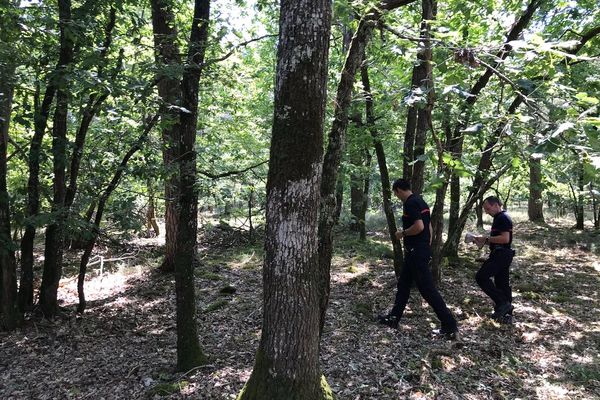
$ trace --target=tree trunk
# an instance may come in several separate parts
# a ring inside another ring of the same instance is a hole
[[[415,0],[390,0],[382,2],[368,11],[360,20],[346,57],[337,89],[336,99],[334,103],[334,120],[329,134],[327,150],[324,157],[319,222],[319,253],[320,293],[321,331],[324,324],[330,289],[330,273],[333,244],[332,231],[336,221],[334,217],[337,207],[335,193],[342,151],[345,144],[345,136],[348,123],[348,111],[356,74],[364,58],[364,51],[376,23],[381,18],[382,12],[391,10],[410,3]]]
[[[40,206],[39,195],[39,177],[41,146],[43,138],[46,128],[51,106],[55,96],[56,88],[53,75],[48,80],[48,84],[41,105],[36,100],[34,120],[34,134],[31,141],[28,161],[29,179],[28,177],[27,196],[28,196],[25,217],[25,232],[21,240],[20,251],[21,249],[21,273],[19,291],[19,306],[21,310],[29,310],[33,305],[33,268],[34,260],[33,253],[36,230],[36,224],[33,219],[38,215]],[[60,66],[57,66],[53,74],[58,74]]]
[[[542,177],[541,160],[540,158],[531,156],[529,159],[529,168],[530,172],[529,177],[529,187],[528,210],[528,217],[530,221],[537,223],[544,223],[542,194],[543,188]]]
[[[577,182],[578,192],[576,198],[576,229],[584,230],[584,186],[585,178],[583,161],[580,157],[577,162]]]
[[[98,208],[96,212],[92,228],[92,238],[86,244],[80,263],[77,286],[79,302],[77,312],[82,313],[85,311],[86,305],[84,286],[88,263],[100,231],[100,227],[106,203],[114,190],[118,185],[122,176],[125,171],[129,159],[139,150],[159,118],[158,114],[148,120],[143,132],[133,146],[125,155],[117,168],[111,181],[101,196],[98,202]]]
[[[373,99],[368,71],[368,67],[364,64],[361,68],[361,77],[363,88],[365,92],[365,104],[367,125],[372,137],[379,169],[381,179],[383,207],[388,229],[388,233],[392,244],[395,276],[398,279],[404,264],[402,245],[395,235],[397,230],[395,217],[391,205],[391,197],[392,193],[386,159],[385,152],[377,131],[374,125],[375,119]]]
[[[19,309],[17,301],[17,288],[15,247],[11,238],[10,217],[10,203],[7,185],[7,151],[9,139],[9,127],[11,115],[14,86],[14,70],[13,66],[0,65],[0,298],[1,302],[0,311],[0,329],[9,331],[15,329],[20,323],[22,319],[22,314]]]
[[[425,146],[427,138],[427,133],[432,124],[431,117],[435,99],[432,71],[432,51],[430,39],[431,21],[435,20],[437,12],[437,2],[434,0],[422,0],[422,17],[420,33],[421,42],[419,42],[419,47],[417,55],[418,65],[413,68],[413,80],[421,90],[425,93],[426,103],[418,108],[417,114],[416,131],[414,141],[413,160],[411,180],[411,186],[413,191],[417,193],[422,193],[424,184],[424,171],[425,161],[421,159],[425,152]]]
[[[46,318],[53,318],[57,311],[57,292],[62,273],[63,244],[66,214],[65,206],[66,188],[66,176],[65,172],[66,162],[67,132],[67,117],[69,101],[68,82],[70,78],[67,69],[73,59],[73,40],[71,34],[66,31],[71,23],[71,0],[58,0],[61,37],[61,47],[59,59],[59,64],[62,69],[58,75],[60,80],[56,96],[56,108],[54,116],[52,152],[53,156],[54,192],[52,208],[54,219],[46,230],[45,253],[44,267],[40,292],[40,306]]]
[[[146,217],[148,233],[153,228],[155,238],[160,235],[160,230],[156,220],[155,207],[155,200],[153,183],[148,179],[147,184],[149,198],[148,209],[146,213]]]
[[[177,370],[186,371],[208,362],[201,348],[197,334],[194,266],[197,232],[197,214],[198,194],[196,186],[196,153],[195,149],[197,126],[199,91],[199,83],[208,41],[210,9],[210,0],[196,0],[187,57],[187,61],[181,84],[181,97],[183,109],[179,114],[180,130],[177,155],[178,179],[176,191],[178,195],[177,210],[177,227],[175,259],[175,274],[177,309]]]
[[[282,1],[281,6],[274,116],[267,187],[265,262],[263,273],[263,316],[262,335],[253,371],[249,380],[238,398],[242,400],[257,399],[288,400],[332,398],[329,390],[325,389],[321,379],[319,363],[319,249],[318,235],[320,190],[322,168],[323,138],[331,17],[331,2],[326,0],[317,1],[299,0],[294,2]]]
[[[436,194],[434,206],[431,216],[432,232],[432,262],[431,260],[433,278],[436,285],[441,282],[442,272],[442,267],[441,263],[442,257],[443,233],[444,229],[444,205],[451,174],[451,168],[444,160],[444,154],[451,150],[452,138],[449,101],[442,101],[442,128],[445,139],[444,143],[436,134],[432,128],[432,134],[436,146],[437,154],[437,173],[438,177],[441,181],[436,190]]]
[[[483,207],[483,202],[479,198],[476,203],[475,209],[476,215],[476,227],[482,229],[483,229],[484,226],[483,221],[483,210],[482,205]]]
[[[177,250],[177,243],[176,239],[177,233],[177,194],[176,189],[178,181],[177,174],[177,168],[175,164],[180,126],[178,107],[180,107],[181,90],[180,81],[177,72],[181,64],[180,53],[177,43],[177,30],[172,9],[168,0],[154,0],[151,2],[152,8],[152,20],[154,36],[155,54],[155,61],[158,68],[156,76],[159,95],[162,101],[160,109],[162,130],[163,161],[165,172],[165,257],[160,267],[161,271],[167,273],[175,272],[174,258]]]
[[[496,55],[497,60],[491,68],[486,68],[485,72],[481,75],[469,91],[470,95],[465,101],[459,114],[460,116],[454,128],[452,138],[452,157],[459,161],[462,157],[464,136],[463,131],[469,124],[472,107],[478,99],[481,92],[486,86],[498,67],[508,56],[512,49],[510,42],[518,39],[531,20],[534,14],[541,4],[542,0],[531,0],[524,12],[512,26],[505,39],[505,43]],[[457,257],[459,239],[466,220],[465,211],[466,203],[460,212],[460,177],[453,172],[451,182],[451,197],[448,240],[443,247],[443,256]],[[473,184],[469,195],[479,191],[481,186]],[[470,204],[468,212],[474,203],[474,199],[467,200],[467,204]],[[490,156],[484,153],[481,163]],[[519,100],[519,105],[522,97],[517,97],[512,106]],[[491,147],[485,147],[491,154]]]

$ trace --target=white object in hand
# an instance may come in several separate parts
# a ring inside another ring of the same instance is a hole
[[[467,232],[464,239],[465,243],[474,243],[476,235],[472,234],[474,233]]]

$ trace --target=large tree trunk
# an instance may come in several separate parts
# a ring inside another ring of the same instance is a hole
[[[334,103],[334,120],[329,134],[327,150],[324,157],[319,222],[319,236],[320,310],[321,316],[320,323],[322,332],[330,291],[330,272],[333,247],[333,240],[332,231],[336,221],[334,217],[337,208],[335,192],[341,157],[345,142],[345,138],[348,122],[348,111],[356,75],[364,57],[364,50],[370,38],[377,21],[381,18],[382,12],[391,10],[410,3],[415,0],[386,0],[371,9],[361,18],[346,57],[337,89],[336,99]]]
[[[40,295],[40,306],[46,318],[53,318],[57,311],[57,292],[62,273],[62,267],[64,232],[66,215],[65,205],[66,187],[66,173],[67,117],[69,100],[68,83],[69,78],[67,69],[73,57],[73,42],[72,35],[66,31],[71,23],[71,0],[58,0],[61,37],[61,47],[59,61],[61,68],[56,99],[56,108],[54,116],[52,152],[53,152],[54,192],[52,209],[54,218],[51,224],[46,228],[45,255],[44,267]]]
[[[156,76],[158,83],[158,92],[161,99],[163,162],[165,171],[165,257],[159,269],[164,272],[174,272],[175,268],[176,241],[177,231],[177,168],[175,164],[180,126],[178,107],[180,107],[181,90],[180,81],[176,72],[181,65],[180,52],[177,43],[177,31],[172,6],[168,0],[152,0],[152,17],[155,51],[155,61],[158,68]]]
[[[395,217],[391,205],[391,197],[392,193],[384,148],[379,137],[377,130],[374,125],[375,119],[373,100],[367,66],[363,64],[361,68],[361,77],[364,93],[365,91],[365,104],[367,125],[372,137],[379,169],[381,179],[383,207],[388,229],[388,233],[392,242],[394,265],[395,277],[399,278],[403,265],[403,254],[402,245],[395,235],[397,230]]]
[[[331,1],[298,0],[281,2],[279,40],[275,95],[275,107],[267,187],[265,262],[263,273],[264,290],[262,335],[253,371],[239,398],[243,400],[255,399],[290,400],[332,398],[322,386],[319,359],[319,246],[317,233],[318,225],[323,146],[323,132],[325,109],[331,10]]]
[[[11,114],[14,88],[14,67],[10,65],[0,65],[0,302],[0,330],[14,330],[19,324],[22,318],[22,314],[19,310],[17,302],[17,288],[15,247],[11,238],[10,217],[10,203],[7,185],[7,151],[9,139],[9,126]]]

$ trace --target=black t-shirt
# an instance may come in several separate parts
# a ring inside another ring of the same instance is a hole
[[[423,220],[424,230],[418,234],[413,236],[405,236],[404,241],[405,245],[415,245],[424,244],[429,245],[430,241],[430,234],[429,230],[430,220],[430,212],[429,207],[420,195],[412,193],[403,204],[403,214],[402,219],[403,229],[405,230],[409,228],[418,220]]]
[[[490,249],[493,250],[498,247],[510,248],[512,243],[512,235],[513,225],[512,221],[507,212],[503,210],[498,213],[493,217],[493,221],[490,234],[491,237],[500,236],[502,232],[509,232],[509,242],[506,244],[500,244],[490,243]]]

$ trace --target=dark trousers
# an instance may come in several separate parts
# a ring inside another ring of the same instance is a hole
[[[509,276],[510,266],[515,253],[514,250],[506,248],[497,248],[491,252],[488,258],[482,265],[475,277],[478,284],[481,288],[495,303],[495,308],[508,302],[512,302],[512,292],[509,283]],[[492,281],[491,277],[494,277],[494,281]]]
[[[405,250],[405,263],[397,284],[397,292],[394,306],[390,314],[397,316],[399,320],[402,316],[410,295],[410,289],[413,282],[416,282],[417,287],[422,296],[433,309],[438,318],[441,322],[441,329],[448,331],[453,331],[457,329],[457,323],[434,284],[431,272],[429,265],[431,257],[431,251],[428,245],[411,247],[407,246]]]

